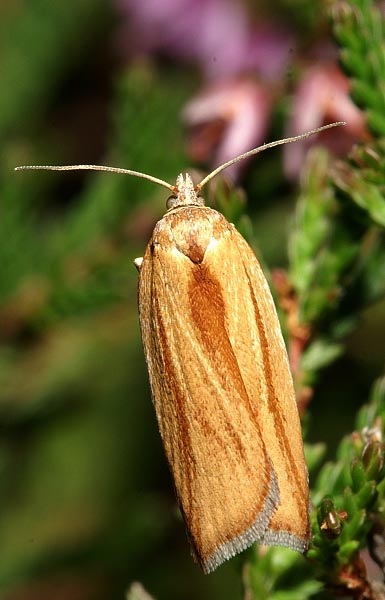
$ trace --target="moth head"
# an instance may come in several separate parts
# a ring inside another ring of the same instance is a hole
[[[199,194],[199,187],[195,186],[190,175],[187,172],[185,175],[181,174],[178,175],[174,189],[174,193],[167,199],[166,206],[168,210],[171,210],[179,207],[192,205],[197,206],[204,206],[204,199]]]

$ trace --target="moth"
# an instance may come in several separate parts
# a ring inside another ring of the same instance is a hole
[[[251,150],[220,166],[195,186],[189,174],[179,174],[175,186],[149,175],[125,169],[88,165],[18,167],[18,169],[45,169],[60,170],[83,169],[102,170],[133,175],[148,179],[171,190],[166,214],[156,225],[143,257],[134,261],[139,271],[138,299],[141,334],[158,424],[179,504],[186,526],[193,554],[205,573],[213,571],[223,562],[256,542],[264,544],[285,546],[304,553],[310,540],[308,478],[296,400],[287,354],[272,296],[258,261],[250,247],[234,226],[220,213],[204,205],[200,192],[206,183],[231,164],[271,147],[300,140],[328,128],[344,124],[337,122],[294,137],[272,142]]]

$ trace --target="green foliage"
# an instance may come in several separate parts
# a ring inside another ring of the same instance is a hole
[[[383,17],[379,9],[372,0],[351,0],[350,2],[331,2],[331,12],[335,36],[341,47],[340,58],[342,65],[351,78],[352,96],[359,106],[363,108],[369,126],[376,137],[385,136],[385,37],[384,33],[385,27]]]
[[[352,96],[363,109],[374,137],[373,141],[354,147],[348,160],[331,164],[327,152],[317,149],[309,153],[303,174],[301,190],[290,240],[290,256],[289,277],[296,299],[294,315],[306,334],[291,332],[293,340],[298,334],[302,349],[299,369],[294,373],[299,391],[314,384],[325,367],[335,361],[343,353],[345,336],[355,328],[364,308],[385,295],[385,190],[384,183],[385,145],[383,136],[385,132],[385,42],[383,17],[371,1],[332,2],[330,10],[336,38],[341,46],[341,62],[352,79]],[[378,527],[383,537],[384,526],[385,456],[384,450],[385,382],[383,377],[375,383],[368,404],[361,409],[356,420],[356,430],[340,442],[334,461],[323,464],[312,489],[312,542],[307,554],[307,567],[299,557],[277,573],[273,565],[273,557],[285,557],[287,550],[270,548],[257,559],[251,559],[247,565],[245,587],[248,599],[281,598],[279,577],[294,578],[289,592],[284,591],[282,597],[309,598],[318,595],[317,580],[323,582],[331,593],[357,598],[376,598],[376,583],[372,583],[363,566],[360,550],[368,548],[382,570],[384,566],[380,553],[376,553],[373,533]],[[321,463],[324,447],[306,448],[310,473]]]
[[[383,268],[385,261],[385,202],[384,169],[385,159],[383,138],[385,106],[384,84],[385,76],[385,42],[383,18],[371,1],[357,2],[332,2],[330,12],[337,41],[341,44],[340,54],[342,63],[351,78],[353,97],[363,109],[376,138],[373,142],[354,147],[349,162],[338,161],[330,166],[327,154],[321,151],[309,153],[302,180],[302,190],[297,209],[295,226],[291,235],[289,275],[298,296],[299,320],[309,326],[312,331],[311,339],[302,356],[303,381],[305,385],[315,383],[318,370],[336,359],[344,349],[340,342],[355,325],[362,309],[383,295],[385,291]],[[372,92],[366,95],[361,92],[365,87]]]
[[[19,6],[18,10],[3,17],[0,26],[0,70],[2,74],[2,92],[0,96],[0,136],[8,135],[17,128],[20,132],[32,126],[50,102],[61,80],[70,70],[78,60],[85,48],[90,47],[96,36],[107,31],[106,25],[112,17],[105,2],[101,0],[80,0],[75,3],[54,3],[49,0],[35,0]]]
[[[320,570],[322,579],[334,587],[343,589],[347,570],[353,571],[353,567],[358,558],[358,550],[372,543],[368,537],[377,514],[382,518],[384,507],[384,445],[382,441],[384,436],[385,400],[385,379],[381,378],[374,386],[369,403],[361,409],[356,421],[357,431],[343,440],[338,448],[336,462],[329,462],[322,467],[314,487],[313,500],[318,506],[318,510],[313,512],[313,527],[314,535],[308,556]]]
[[[252,553],[244,569],[243,580],[246,598],[267,598],[277,600],[305,600],[322,589],[322,584],[307,574],[307,566],[303,558],[287,548],[269,548],[261,551],[258,547],[254,547]]]
[[[302,355],[301,365],[304,385],[313,384],[319,371],[340,356],[343,351],[342,341],[355,326],[362,310],[385,293],[385,280],[381,276],[381,265],[385,260],[385,235],[378,218],[385,206],[385,201],[376,185],[376,209],[368,196],[360,204],[361,212],[357,211],[353,203],[357,203],[358,192],[355,180],[345,184],[343,198],[339,193],[342,169],[351,170],[349,163],[330,168],[328,156],[323,150],[318,149],[309,153],[302,182],[302,191],[297,205],[296,218],[290,240],[290,264],[289,277],[298,296],[298,317],[300,322],[306,324],[311,331],[311,338]]]

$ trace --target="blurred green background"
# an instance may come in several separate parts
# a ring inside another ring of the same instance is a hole
[[[260,101],[263,135],[255,125],[255,143],[284,136],[301,74],[307,68],[335,59],[321,3],[286,0],[275,2],[206,2],[215,15],[217,10],[246,44],[232,49],[233,66],[224,51],[231,41],[217,18],[202,31],[198,24],[208,22],[200,1],[66,0],[10,0],[0,5],[0,436],[0,596],[5,600],[97,600],[123,597],[133,581],[140,581],[156,599],[241,598],[241,558],[234,559],[210,576],[204,576],[191,559],[183,524],[178,512],[152,408],[137,319],[135,258],[142,255],[155,223],[165,211],[165,190],[143,180],[115,175],[89,173],[12,172],[18,164],[106,164],[140,170],[171,182],[181,170],[194,165],[208,171],[210,150],[226,142],[235,155],[238,147],[226,138],[226,127],[236,122],[237,110],[220,107],[245,76],[262,83],[270,110]],[[309,411],[309,440],[327,442],[331,453],[338,439],[352,427],[354,413],[383,367],[384,303],[369,308],[348,343],[345,356],[324,372]],[[287,264],[287,236],[293,217],[296,183],[284,174],[281,151],[260,156],[234,175],[246,190],[259,253],[270,269]],[[211,115],[203,110],[202,122],[188,127],[182,117],[187,102],[213,88],[221,91]],[[285,57],[276,72],[262,71],[278,50]],[[218,70],[206,68],[211,50],[210,35],[219,40],[211,57]],[[268,21],[271,37],[261,41],[261,32]],[[233,6],[243,18],[234,23]]]

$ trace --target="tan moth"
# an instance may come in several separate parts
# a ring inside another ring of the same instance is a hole
[[[139,274],[138,296],[140,327],[158,424],[194,556],[206,574],[256,541],[265,544],[286,546],[301,552],[306,551],[310,537],[308,476],[304,457],[300,423],[287,355],[271,293],[260,266],[251,248],[235,228],[218,212],[206,206],[199,192],[207,182],[231,164],[274,146],[303,139],[328,128],[344,124],[339,121],[298,136],[269,143],[245,153],[220,166],[195,186],[188,174],[178,176],[175,186],[152,176],[131,170],[91,165],[49,166],[24,166],[16,169],[38,169],[61,170],[88,169],[135,175],[162,185],[171,191],[166,214],[156,225],[143,258],[135,261]]]

